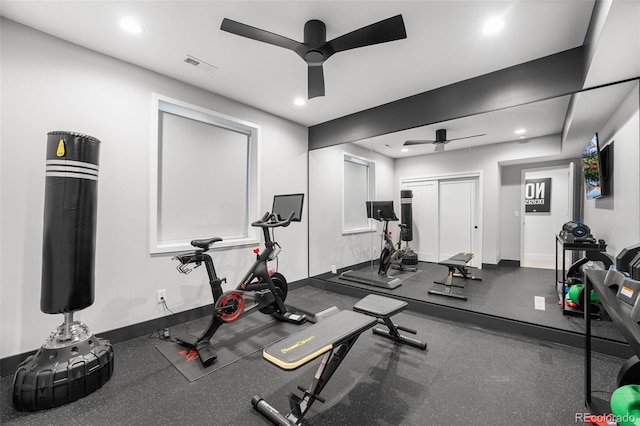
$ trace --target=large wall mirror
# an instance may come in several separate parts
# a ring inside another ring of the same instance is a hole
[[[593,237],[607,241],[607,253],[614,257],[625,247],[640,242],[640,181],[639,96],[637,79],[564,96],[319,149],[309,151],[309,276],[339,284],[564,330],[582,332],[584,322],[559,305],[556,265],[562,265],[563,256],[567,267],[582,253],[556,251],[556,236],[567,221],[580,220],[590,227]],[[597,132],[601,150],[610,145],[608,193],[597,200],[586,199],[582,152]],[[442,263],[461,253],[474,254],[468,261],[472,275],[483,280],[464,280],[464,288],[451,287],[451,291],[467,298],[445,297],[436,293],[446,287],[433,281],[445,281],[450,268]],[[385,251],[384,227],[392,241],[416,258],[417,265],[391,265],[386,279],[380,280],[380,254]],[[624,339],[604,320],[594,325],[594,334],[616,340]],[[402,241],[403,230],[398,224],[411,221],[410,241]],[[388,202],[392,202],[396,219],[384,220]],[[409,205],[411,217],[404,216]]]

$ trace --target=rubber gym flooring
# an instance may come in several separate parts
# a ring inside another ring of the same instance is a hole
[[[433,284],[434,280],[442,281],[447,277],[448,267],[433,263],[419,262],[417,268],[422,272],[404,281],[401,286],[391,290],[340,279],[338,274],[327,273],[314,278],[337,283],[364,291],[373,291],[383,294],[422,301],[490,315],[572,332],[584,333],[584,320],[582,316],[563,315],[555,285],[555,270],[535,268],[524,268],[508,265],[490,269],[479,270],[472,268],[472,275],[482,277],[482,281],[454,279],[455,284],[464,283],[465,288],[453,288],[454,293],[468,295],[467,301],[427,293],[429,289],[443,290],[443,285]],[[626,341],[611,321],[592,321],[593,335],[622,342]],[[536,309],[534,297],[542,297],[544,301],[544,310]],[[398,273],[392,269],[389,269],[389,274]]]
[[[576,414],[584,413],[583,352],[578,349],[486,330],[407,311],[403,311],[394,317],[395,322],[416,329],[418,338],[429,343],[426,351],[400,346],[369,331],[363,333],[323,392],[327,403],[316,402],[306,418],[306,425],[575,425]],[[253,395],[259,394],[282,412],[288,408],[287,394],[310,381],[319,361],[315,360],[295,371],[285,372],[263,360],[259,351],[226,366],[191,383],[154,347],[159,343],[156,338],[144,336],[114,345],[115,367],[111,380],[93,394],[67,405],[35,413],[16,412],[11,406],[12,376],[1,379],[0,423],[10,425],[264,425],[271,424],[253,409],[250,401]],[[615,389],[615,377],[624,360],[615,357],[593,354],[593,386],[605,397]],[[323,305],[335,305],[342,309],[350,309],[359,299],[310,286],[291,291],[288,301],[314,300]],[[200,319],[187,325],[193,329],[200,329],[205,323]]]

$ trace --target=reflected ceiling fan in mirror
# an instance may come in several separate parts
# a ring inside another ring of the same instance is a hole
[[[404,146],[413,145],[434,144],[435,146],[434,152],[440,152],[444,151],[444,145],[452,141],[466,139],[483,136],[487,134],[480,134],[462,137],[457,138],[447,139],[447,133],[446,129],[437,129],[435,136],[435,140],[408,140],[404,142]]]
[[[308,99],[325,95],[323,63],[334,54],[342,51],[403,39],[407,37],[402,15],[395,16],[361,28],[328,41],[326,39],[326,26],[321,20],[308,20],[304,27],[304,42],[299,42],[280,35],[225,18],[223,20],[220,29],[227,32],[294,51],[299,56],[308,64]]]

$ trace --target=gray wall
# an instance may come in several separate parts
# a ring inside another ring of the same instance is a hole
[[[538,162],[534,164],[514,165],[505,166],[501,167],[501,194],[502,198],[501,207],[501,238],[500,242],[501,252],[501,260],[513,260],[520,261],[521,249],[521,229],[522,217],[515,214],[516,210],[520,216],[522,201],[522,189],[521,174],[523,169],[533,169],[566,165],[573,161],[575,166],[574,187],[574,193],[579,198],[582,194],[582,187],[580,182],[581,176],[581,160],[579,158],[571,160],[549,161]],[[579,199],[575,199],[573,208],[575,221],[581,218],[580,212],[581,204]]]
[[[309,232],[310,245],[309,250],[309,271],[311,276],[329,272],[333,264],[337,269],[370,260],[379,256],[381,226],[378,222],[378,233],[368,232],[342,235],[342,183],[343,152],[369,159],[375,161],[376,177],[376,200],[392,200],[396,198],[393,189],[393,159],[373,152],[356,144],[344,144],[315,150],[309,152],[309,191],[310,195]],[[399,200],[394,204],[399,207]]]
[[[83,321],[96,333],[138,323],[168,314],[155,302],[156,290],[166,288],[168,305],[175,313],[211,303],[211,294],[202,268],[187,276],[178,274],[170,255],[149,256],[149,209],[151,121],[151,97],[154,92],[260,125],[262,129],[260,178],[262,187],[260,197],[262,211],[270,211],[273,194],[307,191],[307,131],[304,127],[172,79],[71,44],[4,19],[1,23],[2,84],[1,161],[1,263],[0,267],[1,321],[0,358],[37,349],[63,320],[62,315],[47,315],[40,311],[40,287],[46,134],[57,129],[89,134],[102,140],[99,176],[95,303],[77,314],[76,319]],[[290,282],[308,277],[306,207],[303,222],[278,231],[277,236],[283,248],[279,266]],[[254,259],[251,246],[213,252],[219,274],[228,278],[227,288],[235,284]],[[221,186],[225,182],[210,182]]]

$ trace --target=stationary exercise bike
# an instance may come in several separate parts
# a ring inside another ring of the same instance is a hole
[[[416,271],[416,268],[406,268],[402,263],[405,252],[401,247],[402,237],[407,232],[408,226],[405,224],[399,224],[400,230],[397,246],[393,243],[388,227],[390,221],[398,221],[394,211],[392,201],[367,201],[366,206],[368,218],[384,222],[382,237],[382,248],[379,260],[379,265],[378,274],[385,277],[389,268],[393,263],[393,268],[403,271]]]
[[[388,220],[384,220],[383,238],[384,242],[380,257],[378,274],[382,275],[386,275],[390,266],[401,271],[415,271],[415,268],[408,268],[403,265],[403,261],[405,250],[401,247],[402,241],[402,237],[407,231],[408,226],[405,224],[399,224],[400,231],[397,244],[395,246],[392,240],[391,234],[388,230]]]
[[[178,334],[174,336],[181,344],[196,350],[201,361],[205,367],[212,364],[217,357],[210,340],[221,325],[231,323],[256,310],[280,320],[302,325],[306,320],[306,315],[288,311],[284,304],[288,289],[287,282],[284,276],[277,272],[270,274],[267,262],[276,259],[281,249],[277,242],[272,239],[272,228],[289,226],[297,212],[293,211],[283,221],[278,214],[267,212],[260,220],[253,222],[251,226],[263,228],[265,247],[261,254],[256,248],[256,260],[239,284],[235,289],[223,292],[221,285],[227,279],[218,277],[211,256],[206,252],[217,242],[223,241],[218,237],[206,239],[193,240],[191,244],[197,250],[178,255],[172,258],[179,261],[177,268],[179,272],[186,274],[205,263],[214,302],[212,317],[206,330],[197,336],[186,333]]]

